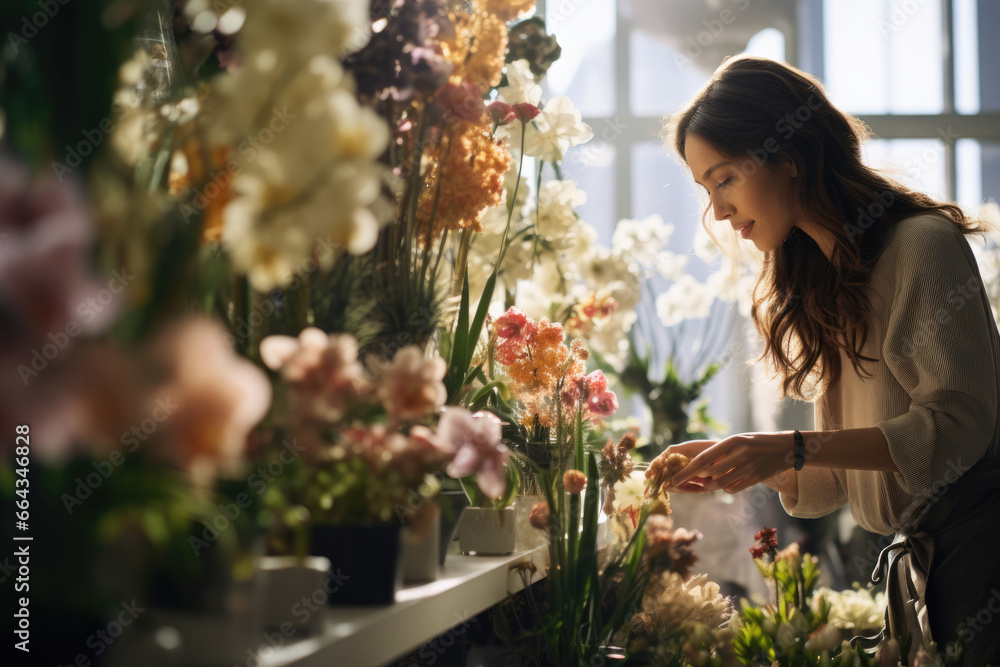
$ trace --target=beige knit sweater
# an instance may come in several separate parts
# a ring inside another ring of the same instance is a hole
[[[842,378],[814,402],[815,431],[877,427],[883,432],[898,473],[813,467],[808,463],[797,475],[798,501],[781,494],[781,502],[791,516],[807,518],[823,517],[848,501],[855,520],[864,529],[886,535],[909,529],[927,505],[947,491],[944,487],[980,460],[1000,454],[1000,338],[968,239],[945,217],[932,213],[906,218],[889,232],[884,251],[876,263],[869,292],[874,314],[862,355],[880,359],[878,363],[862,362],[873,377],[860,379],[842,350]]]

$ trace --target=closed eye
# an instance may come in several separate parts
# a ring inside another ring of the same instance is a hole
[[[717,184],[717,187],[720,188],[727,186],[732,180],[732,177],[729,177],[722,182]]]

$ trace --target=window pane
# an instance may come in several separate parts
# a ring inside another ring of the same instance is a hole
[[[562,169],[563,178],[575,182],[587,195],[586,202],[575,209],[582,219],[596,228],[599,235],[599,243],[610,248],[615,218],[615,193],[614,189],[616,150],[614,145],[594,139],[585,144],[571,148],[567,153]],[[549,178],[550,174],[546,171],[545,178]]]
[[[907,186],[941,200],[945,200],[945,155],[943,142],[929,139],[897,139],[893,140],[871,140],[864,144],[863,155],[865,163],[872,167],[892,169],[886,175]]]
[[[632,149],[632,218],[641,219],[653,214],[659,214],[667,223],[675,225],[669,246],[670,250],[676,253],[687,254],[692,252],[695,231],[700,224],[700,211],[693,184],[685,169],[676,163],[660,143],[635,144]],[[688,263],[688,272],[703,281],[707,276],[707,266],[693,255]]]
[[[677,108],[690,99],[707,80],[707,75],[691,63],[687,58],[663,42],[638,29],[632,29],[630,37],[630,99],[633,114],[637,116],[660,116]]]
[[[615,85],[616,79],[614,45],[616,22],[615,3],[607,0],[573,0],[573,2],[551,2],[546,9],[547,32],[555,35],[562,49],[561,57],[550,69],[545,79],[547,97],[567,95],[584,116],[599,117],[610,116],[615,113]]]
[[[759,32],[752,37],[747,44],[744,53],[758,56],[785,62],[785,39],[783,33],[775,28],[768,28]]]
[[[957,181],[957,203],[972,213],[976,213],[983,199],[982,152],[980,142],[969,139],[959,139],[956,143]]]
[[[939,0],[906,0],[888,4],[884,9],[882,19],[888,38],[888,67],[891,90],[889,104],[889,114],[943,113],[943,79],[942,75],[943,59],[941,4]]]
[[[875,3],[868,0],[838,0],[824,3],[824,20],[826,88],[834,104],[852,113],[939,113],[943,111],[941,19],[941,0]]]
[[[982,192],[981,194],[982,198],[992,198],[1000,202],[1000,142],[984,142],[981,144],[982,158]]]
[[[979,51],[977,21],[977,0],[954,0],[955,68],[956,112],[966,114],[978,113],[980,109],[979,90]]]
[[[977,22],[979,69],[979,87],[980,111],[985,112],[995,112],[1000,111],[1000,76],[997,72],[996,64],[1000,59],[1000,41],[995,37],[1000,26],[1000,2],[981,0],[978,4],[978,18]]]
[[[824,2],[824,32],[825,88],[834,105],[853,113],[888,113],[887,76],[885,65],[885,41],[878,27],[881,16],[881,3],[874,3],[869,0],[841,0],[837,2]]]

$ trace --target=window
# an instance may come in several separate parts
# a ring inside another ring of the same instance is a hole
[[[668,0],[540,0],[539,7],[563,48],[563,57],[548,72],[546,97],[569,94],[595,132],[594,142],[570,152],[563,176],[578,181],[589,195],[579,214],[599,230],[602,242],[608,243],[616,220],[658,214],[676,226],[670,249],[687,254],[700,213],[689,180],[659,142],[660,119],[690,98],[727,54],[747,52],[785,60],[821,78],[834,104],[861,117],[878,137],[866,147],[866,159],[874,166],[893,166],[900,181],[939,198],[956,201],[974,213],[988,197],[1000,198],[1000,77],[992,66],[1000,59],[1000,41],[993,36],[1000,26],[1000,3],[983,0],[795,0],[786,4],[723,0],[712,4]],[[748,379],[737,376],[739,364],[732,364],[705,390],[712,403],[711,412],[735,432],[773,428],[804,428],[812,412],[795,406],[790,426],[768,418],[775,401],[754,407],[747,404]],[[701,280],[710,269],[692,255],[688,270]],[[774,9],[791,6],[791,14]]]

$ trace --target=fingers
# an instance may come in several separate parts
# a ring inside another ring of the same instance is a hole
[[[720,490],[724,490],[729,493],[734,493],[756,483],[758,476],[755,471],[743,468],[739,470],[733,469],[710,479],[706,481],[705,488],[713,491]]]
[[[675,474],[669,482],[670,486],[679,486],[694,477],[699,476],[707,478],[712,476],[707,471],[708,467],[725,456],[725,452],[716,452],[714,447],[709,447],[693,458],[682,470]]]
[[[708,480],[698,477],[694,477],[689,481],[677,487],[668,487],[667,489],[669,493],[693,494],[694,493],[704,493],[708,491],[703,484]]]
[[[754,480],[748,477],[727,486],[723,489],[726,493],[735,494],[753,486],[759,482],[752,481]]]
[[[668,456],[673,453],[677,453],[682,454],[691,458],[695,457],[706,449],[714,445],[718,441],[712,440],[692,440],[668,446],[660,456]]]

